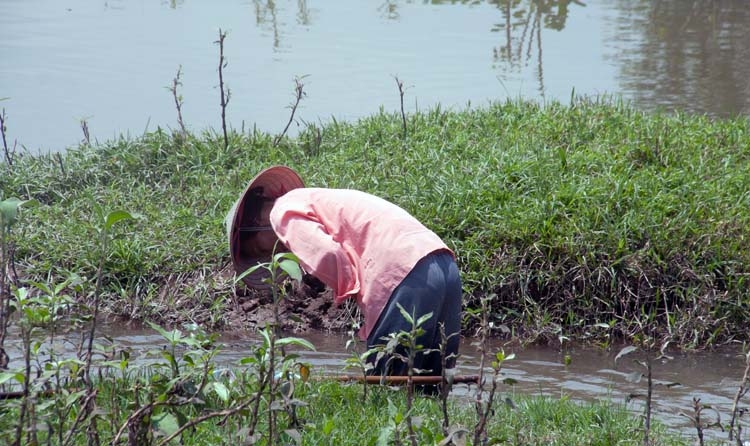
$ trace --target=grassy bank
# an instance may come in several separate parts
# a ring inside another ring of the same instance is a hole
[[[427,398],[381,388],[302,379],[306,366],[281,346],[312,347],[303,340],[277,337],[265,329],[262,345],[251,346],[236,370],[218,370],[213,360],[219,349],[205,332],[226,327],[242,290],[233,282],[223,217],[254,174],[270,164],[286,164],[299,171],[309,186],[359,188],[396,202],[433,228],[456,251],[465,283],[466,335],[516,336],[528,341],[566,338],[607,344],[619,338],[647,347],[701,348],[748,338],[750,303],[744,291],[747,260],[749,143],[747,121],[711,121],[699,117],[644,115],[623,105],[580,101],[566,106],[515,102],[456,112],[435,109],[406,117],[382,114],[356,122],[310,126],[293,140],[236,132],[196,135],[159,131],[138,138],[77,146],[59,155],[12,156],[0,175],[3,273],[0,283],[0,439],[9,444],[171,444],[179,437],[182,444],[450,444],[500,442],[519,444],[692,444],[664,433],[650,418],[652,353],[627,346],[617,357],[637,354],[648,382],[643,422],[612,404],[576,404],[568,400],[511,395],[501,372],[504,352],[484,352],[480,372],[489,380],[467,398]],[[153,367],[133,366],[125,348],[95,345],[96,316],[103,314],[190,327],[186,332],[155,327],[165,339],[152,354]],[[53,345],[36,342],[42,334],[49,339],[74,331],[83,333],[76,358],[58,357]],[[24,366],[5,372],[3,343],[8,332],[22,340]],[[697,401],[690,415],[700,441],[712,408]],[[726,430],[742,439],[741,392],[737,393]],[[11,196],[28,201],[17,214]]]
[[[82,278],[77,294],[81,300],[91,293],[98,252],[91,248],[99,213],[122,208],[140,217],[119,227],[103,268],[104,312],[165,323],[191,319],[219,329],[234,295],[223,218],[254,173],[271,164],[286,164],[300,172],[307,185],[362,189],[400,204],[438,233],[457,252],[465,285],[467,309],[478,308],[480,298],[489,295],[492,319],[499,332],[534,339],[566,337],[607,342],[614,338],[637,339],[645,334],[693,349],[746,338],[750,307],[745,285],[748,261],[750,146],[747,120],[717,121],[688,116],[645,115],[621,104],[578,102],[568,105],[512,102],[458,112],[435,109],[406,117],[406,132],[399,115],[380,114],[357,122],[310,126],[294,139],[283,139],[276,147],[270,134],[229,132],[229,145],[216,133],[184,136],[161,130],[138,138],[74,147],[59,155],[19,156],[3,168],[0,187],[3,198],[36,199],[42,205],[24,211],[14,233],[14,259],[20,280],[55,281],[74,273]]]

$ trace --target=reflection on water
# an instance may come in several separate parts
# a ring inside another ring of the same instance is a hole
[[[492,31],[503,33],[505,41],[504,45],[493,48],[493,67],[503,71],[516,71],[528,68],[533,58],[535,73],[534,77],[538,83],[537,93],[541,98],[545,98],[542,34],[542,28],[561,32],[565,27],[572,2],[574,7],[586,7],[583,3],[569,0],[555,1],[538,1],[520,2],[507,0],[499,2],[497,6],[502,12],[504,20],[493,27]]]
[[[750,12],[745,1],[639,2],[619,0],[615,6],[620,12],[617,22],[613,24],[619,33],[631,36],[633,43],[629,51],[623,51],[620,61],[620,78],[624,89],[632,95],[637,103],[658,105],[666,108],[709,113],[719,109],[721,115],[746,114],[750,113],[750,46]]]
[[[625,405],[630,394],[646,393],[645,382],[633,383],[628,380],[629,374],[646,371],[635,362],[636,356],[626,356],[615,363],[614,359],[619,349],[610,351],[582,348],[569,348],[564,351],[550,347],[529,347],[521,349],[505,349],[507,353],[515,352],[516,358],[506,363],[503,370],[504,376],[516,379],[517,385],[500,387],[503,396],[528,395],[542,395],[556,398],[564,396],[580,401],[609,401]],[[692,436],[694,432],[687,418],[679,412],[691,413],[693,397],[700,398],[702,403],[718,410],[723,420],[729,420],[734,397],[744,371],[744,358],[737,350],[682,354],[677,354],[670,360],[655,361],[653,365],[655,416],[667,425]],[[315,375],[331,375],[354,372],[344,370],[345,362],[353,353],[346,351],[347,337],[343,335],[315,332],[301,335],[317,347],[315,353],[304,350],[297,352],[303,360],[310,363]],[[167,346],[165,340],[152,330],[129,326],[109,325],[102,328],[117,349],[129,349],[134,364],[142,364],[159,360],[145,354],[149,351]],[[218,367],[238,367],[241,359],[249,355],[251,348],[261,341],[251,332],[224,333],[220,340],[221,352],[216,359]],[[480,354],[470,340],[464,340],[458,365],[460,374],[477,374],[480,362]],[[22,365],[20,342],[16,336],[6,343],[13,368]],[[58,354],[76,355],[75,339],[68,342],[57,340],[56,347]],[[464,385],[458,385],[453,393],[458,397],[470,397],[474,390]],[[643,409],[642,400],[636,399],[626,406],[639,415]],[[494,342],[488,350],[497,352],[502,346]],[[707,435],[718,438],[719,432],[707,431]],[[565,366],[564,355],[570,356],[570,364]],[[666,386],[677,382],[680,386]],[[360,354],[364,347],[360,342]]]
[[[230,0],[218,3],[189,0],[102,0],[5,0],[0,3],[0,97],[7,112],[8,137],[31,150],[59,151],[81,139],[80,119],[87,120],[92,137],[101,140],[176,125],[176,115],[168,87],[181,65],[185,122],[195,131],[219,127],[219,107],[216,69],[218,28],[227,30],[225,80],[233,95],[227,112],[233,127],[279,133],[288,118],[295,78],[304,76],[306,95],[291,134],[306,123],[330,120],[354,120],[383,110],[398,111],[401,102],[392,77],[397,76],[406,86],[408,111],[422,110],[439,104],[456,109],[514,97],[567,102],[572,94],[621,96],[643,110],[664,109],[728,116],[750,113],[749,39],[750,13],[742,0],[682,2],[608,0],[593,2],[564,0],[402,1],[332,0],[321,4],[306,1]]]

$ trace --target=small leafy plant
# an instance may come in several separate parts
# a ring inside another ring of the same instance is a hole
[[[260,386],[252,410],[253,415],[251,424],[244,431],[249,441],[258,441],[260,437],[256,429],[259,421],[258,416],[262,397],[266,397],[267,415],[267,444],[274,444],[279,440],[278,413],[283,411],[287,414],[288,424],[283,433],[299,442],[301,438],[297,429],[300,425],[296,412],[297,407],[304,405],[304,402],[294,398],[294,390],[298,377],[306,381],[309,374],[309,366],[298,361],[298,355],[286,353],[286,346],[298,346],[311,350],[315,350],[314,346],[304,339],[292,337],[280,338],[282,322],[280,318],[279,307],[285,295],[285,289],[281,281],[287,277],[299,282],[302,280],[302,271],[297,257],[291,252],[274,252],[269,262],[257,264],[237,276],[236,281],[240,281],[246,276],[262,268],[269,272],[265,282],[270,286],[273,302],[274,318],[273,327],[267,326],[259,332],[264,342],[256,351],[254,355],[243,360],[241,364],[253,364],[258,372]],[[299,369],[299,376],[293,369]]]
[[[414,396],[414,375],[428,371],[415,368],[415,359],[419,353],[426,354],[432,352],[419,343],[419,338],[424,332],[422,325],[434,316],[432,312],[417,317],[405,310],[403,306],[397,304],[400,313],[411,327],[410,331],[403,331],[392,333],[383,340],[387,342],[374,348],[375,353],[374,364],[382,364],[383,373],[387,374],[394,361],[399,361],[406,365],[407,377],[407,391],[405,420],[411,445],[417,445],[414,425],[419,423],[419,418],[413,417],[412,411]],[[393,432],[398,444],[400,422],[393,422]],[[401,414],[397,413],[393,415],[398,418]]]
[[[633,345],[624,347],[615,357],[615,363],[624,356],[643,350],[645,358],[633,360],[646,372],[640,371],[634,371],[625,378],[630,382],[635,383],[641,382],[642,378],[646,377],[646,393],[631,393],[626,400],[640,399],[644,399],[643,428],[643,444],[647,445],[651,444],[651,437],[653,409],[653,394],[654,388],[657,384],[653,379],[653,361],[662,359],[667,360],[673,359],[665,353],[669,345],[668,341],[663,343],[659,351],[660,355],[653,359],[652,351],[656,345],[655,341],[651,338],[645,337],[643,343],[644,345],[642,349]],[[681,385],[678,383],[675,382],[671,383],[657,383],[669,388]]]

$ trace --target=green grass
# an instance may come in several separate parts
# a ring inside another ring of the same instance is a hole
[[[639,444],[642,438],[637,419],[623,408],[609,402],[601,403],[577,403],[565,398],[554,399],[540,396],[516,396],[514,409],[499,401],[491,418],[488,436],[491,444],[608,445]],[[393,418],[394,410],[404,412],[404,392],[396,392],[381,388],[371,387],[364,405],[361,385],[345,386],[335,383],[322,383],[305,392],[310,410],[303,413],[311,417],[308,426],[303,429],[305,445],[337,444],[372,445]],[[418,444],[436,444],[443,439],[439,400],[423,398],[417,400],[414,410],[419,419]],[[452,430],[466,429],[470,444],[476,421],[476,414],[471,403],[468,399],[453,399],[448,403]],[[661,426],[658,437],[664,444],[688,444],[676,436],[667,435]],[[333,429],[327,436],[322,428],[329,420],[333,420]],[[403,443],[408,444],[404,436]]]
[[[209,132],[182,139],[160,130],[134,139],[73,148],[59,156],[22,156],[0,178],[1,197],[37,198],[43,205],[25,213],[16,231],[16,258],[23,277],[41,280],[74,272],[92,278],[98,254],[92,249],[94,202],[106,209],[125,209],[142,217],[121,227],[105,266],[107,311],[129,317],[167,322],[192,320],[220,329],[223,309],[234,293],[226,274],[229,260],[223,220],[233,202],[256,172],[272,164],[285,164],[299,171],[308,186],[357,188],[397,202],[438,233],[457,253],[465,287],[467,308],[477,308],[479,296],[492,295],[493,320],[532,340],[564,335],[608,342],[615,338],[634,339],[644,334],[670,339],[673,344],[695,349],[735,340],[747,340],[750,305],[746,291],[750,210],[750,138],[747,120],[711,120],[701,116],[644,114],[618,102],[577,100],[568,105],[509,102],[455,112],[438,108],[408,116],[408,134],[404,139],[400,115],[382,113],[352,123],[336,122],[309,129],[273,148],[271,135],[231,133],[228,149],[219,135]]]
[[[293,426],[285,412],[279,412],[277,424],[282,444],[355,446],[393,444],[398,436],[402,445],[411,444],[407,436],[405,392],[378,386],[369,386],[366,399],[360,384],[345,384],[329,381],[317,381],[306,384],[298,383],[295,399],[301,402],[296,413],[299,425]],[[498,399],[488,425],[488,444],[548,445],[641,445],[643,434],[638,418],[621,406],[608,401],[589,403],[574,402],[565,397],[557,398],[513,394],[515,404],[512,408]],[[127,379],[107,377],[98,386],[97,405],[98,413],[94,418],[100,444],[110,444],[132,415],[149,401],[146,397],[149,380],[153,383],[158,374],[131,373]],[[179,443],[188,446],[246,444],[252,412],[248,409],[228,417],[211,418],[184,432]],[[35,403],[38,416],[45,414],[35,437],[42,443],[60,444],[56,434],[48,438],[49,433],[58,432],[65,438],[80,407],[69,404],[74,399],[61,395],[56,398],[43,398]],[[417,441],[421,445],[435,445],[444,439],[440,401],[435,398],[420,397],[415,399],[412,411]],[[178,425],[206,414],[236,407],[238,402],[224,404],[216,398],[203,398],[200,404],[183,404],[164,411],[155,410],[151,424],[154,433],[148,439],[158,445],[165,436],[159,428],[174,429],[157,421],[166,414]],[[450,398],[448,405],[450,432],[465,432],[467,444],[471,444],[477,418],[469,397]],[[667,431],[663,425],[656,423],[650,434],[654,445],[691,445],[694,439]],[[10,444],[17,419],[15,408],[4,402],[5,415],[0,418],[0,438]],[[262,405],[260,411],[261,416],[255,432],[260,433],[256,444],[269,444],[266,406]],[[253,393],[253,386],[238,383],[228,384],[232,394],[246,398]],[[71,438],[72,444],[87,444],[87,429],[79,427]],[[124,443],[126,435],[119,440]]]

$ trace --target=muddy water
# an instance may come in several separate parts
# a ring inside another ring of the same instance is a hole
[[[229,32],[224,53],[228,61],[224,77],[232,94],[227,116],[232,127],[280,132],[288,119],[295,77],[303,77],[306,95],[290,133],[310,122],[359,119],[383,109],[392,113],[400,108],[394,75],[404,82],[407,113],[439,105],[456,109],[519,97],[541,101],[568,101],[572,93],[589,96],[608,95],[621,97],[643,110],[663,109],[722,116],[750,114],[750,10],[743,0],[661,1],[604,0],[588,2],[565,0],[426,1],[306,0],[227,0],[220,2],[193,0],[1,0],[0,7],[0,100],[7,112],[8,140],[33,151],[61,151],[83,139],[79,121],[86,120],[90,138],[102,141],[178,125],[172,97],[167,88],[181,66],[184,122],[193,131],[220,127],[216,42],[219,28]]]
[[[580,348],[527,347],[520,349],[505,348],[506,353],[514,352],[517,356],[504,366],[504,376],[515,379],[518,383],[500,388],[504,396],[512,398],[517,395],[543,395],[553,397],[566,396],[577,401],[608,401],[624,404],[635,413],[642,413],[642,400],[637,399],[627,403],[628,395],[646,392],[645,379],[639,383],[629,381],[629,374],[645,370],[634,362],[635,354],[623,357],[615,365],[615,357],[620,349],[616,348],[606,351],[600,349]],[[719,410],[723,423],[728,423],[734,397],[744,370],[744,359],[738,349],[688,354],[674,354],[671,360],[656,361],[653,365],[655,418],[694,439],[694,431],[689,422],[680,412],[690,413],[694,397]],[[314,373],[321,375],[344,373],[345,360],[352,355],[345,348],[348,339],[345,335],[322,333],[308,333],[300,336],[316,345],[316,352],[300,351],[303,360],[312,364]],[[106,326],[102,330],[118,349],[130,350],[135,363],[148,361],[145,352],[166,345],[164,339],[152,330],[138,327]],[[259,342],[255,334],[244,332],[223,334],[219,341],[223,348],[216,362],[221,367],[236,367],[240,359],[248,355],[250,348]],[[470,340],[464,340],[458,365],[461,374],[477,374],[481,355]],[[10,338],[8,352],[11,357],[11,367],[21,366],[20,343],[17,338]],[[58,353],[75,355],[75,342],[56,341],[55,346]],[[453,391],[459,397],[470,397],[474,390],[462,384]],[[727,438],[718,431],[708,431],[706,437]],[[496,342],[491,344],[491,351],[496,351],[502,346]],[[563,364],[565,355],[570,355],[569,365]],[[101,337],[102,344],[110,342]],[[679,382],[677,386],[666,385]]]

